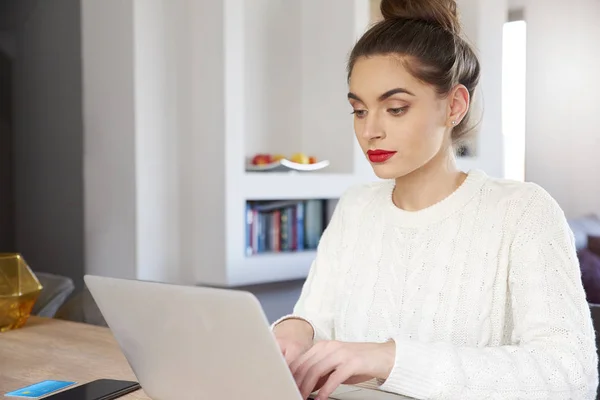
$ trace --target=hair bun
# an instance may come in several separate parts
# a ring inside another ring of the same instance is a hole
[[[455,0],[382,0],[380,8],[383,16],[385,20],[406,19],[419,20],[434,23],[455,34],[460,34],[461,30],[461,26],[457,12],[457,5]]]

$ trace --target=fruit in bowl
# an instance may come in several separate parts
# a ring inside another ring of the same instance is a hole
[[[268,165],[287,158],[283,155],[279,154],[274,154],[260,153],[253,156],[251,160],[251,164],[255,166],[259,166]],[[295,163],[300,164],[314,164],[318,162],[316,157],[307,155],[299,152],[292,155],[288,160]]]
[[[267,154],[258,154],[253,157],[251,161],[252,165],[267,165],[272,163],[273,159],[271,155]]]
[[[290,161],[300,164],[309,164],[310,159],[309,158],[306,154],[302,153],[296,153],[291,156]]]

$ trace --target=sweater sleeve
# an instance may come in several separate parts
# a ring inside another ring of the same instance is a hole
[[[480,348],[457,347],[446,343],[422,343],[403,337],[390,338],[396,342],[396,360],[391,374],[379,389],[420,399],[504,399],[595,399],[598,382],[598,362],[593,325],[582,282],[572,233],[559,206],[543,189],[533,185],[533,195],[516,223],[509,258],[508,291],[507,311],[514,322],[510,345]]]
[[[273,323],[272,327],[288,319],[301,319],[307,322],[312,326],[314,334],[313,341],[331,340],[335,338],[333,323],[336,309],[337,283],[340,279],[336,279],[338,268],[339,252],[342,251],[344,215],[344,204],[348,202],[347,198],[350,194],[346,193],[341,197],[327,226],[320,238],[315,259],[312,263],[307,277],[298,300],[294,307],[292,314],[284,316]]]

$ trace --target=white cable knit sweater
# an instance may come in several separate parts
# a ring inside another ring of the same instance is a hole
[[[598,368],[594,332],[583,288],[572,235],[562,211],[553,199],[537,185],[490,178],[482,171],[474,170],[454,193],[444,200],[424,210],[409,212],[397,208],[392,201],[393,180],[352,187],[341,199],[319,245],[318,253],[292,316],[306,319],[315,328],[315,340],[335,340],[355,342],[383,342],[392,338],[396,343],[396,361],[390,376],[379,389],[420,399],[503,399],[595,399],[598,382]]]

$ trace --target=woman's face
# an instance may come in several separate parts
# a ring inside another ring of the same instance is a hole
[[[438,155],[448,150],[451,125],[448,100],[441,98],[432,86],[423,83],[412,76],[403,66],[399,58],[390,56],[375,56],[367,58],[363,57],[357,60],[351,73],[348,98],[353,109],[355,133],[362,149],[378,177],[384,179],[395,179],[406,175],[424,166]]]

